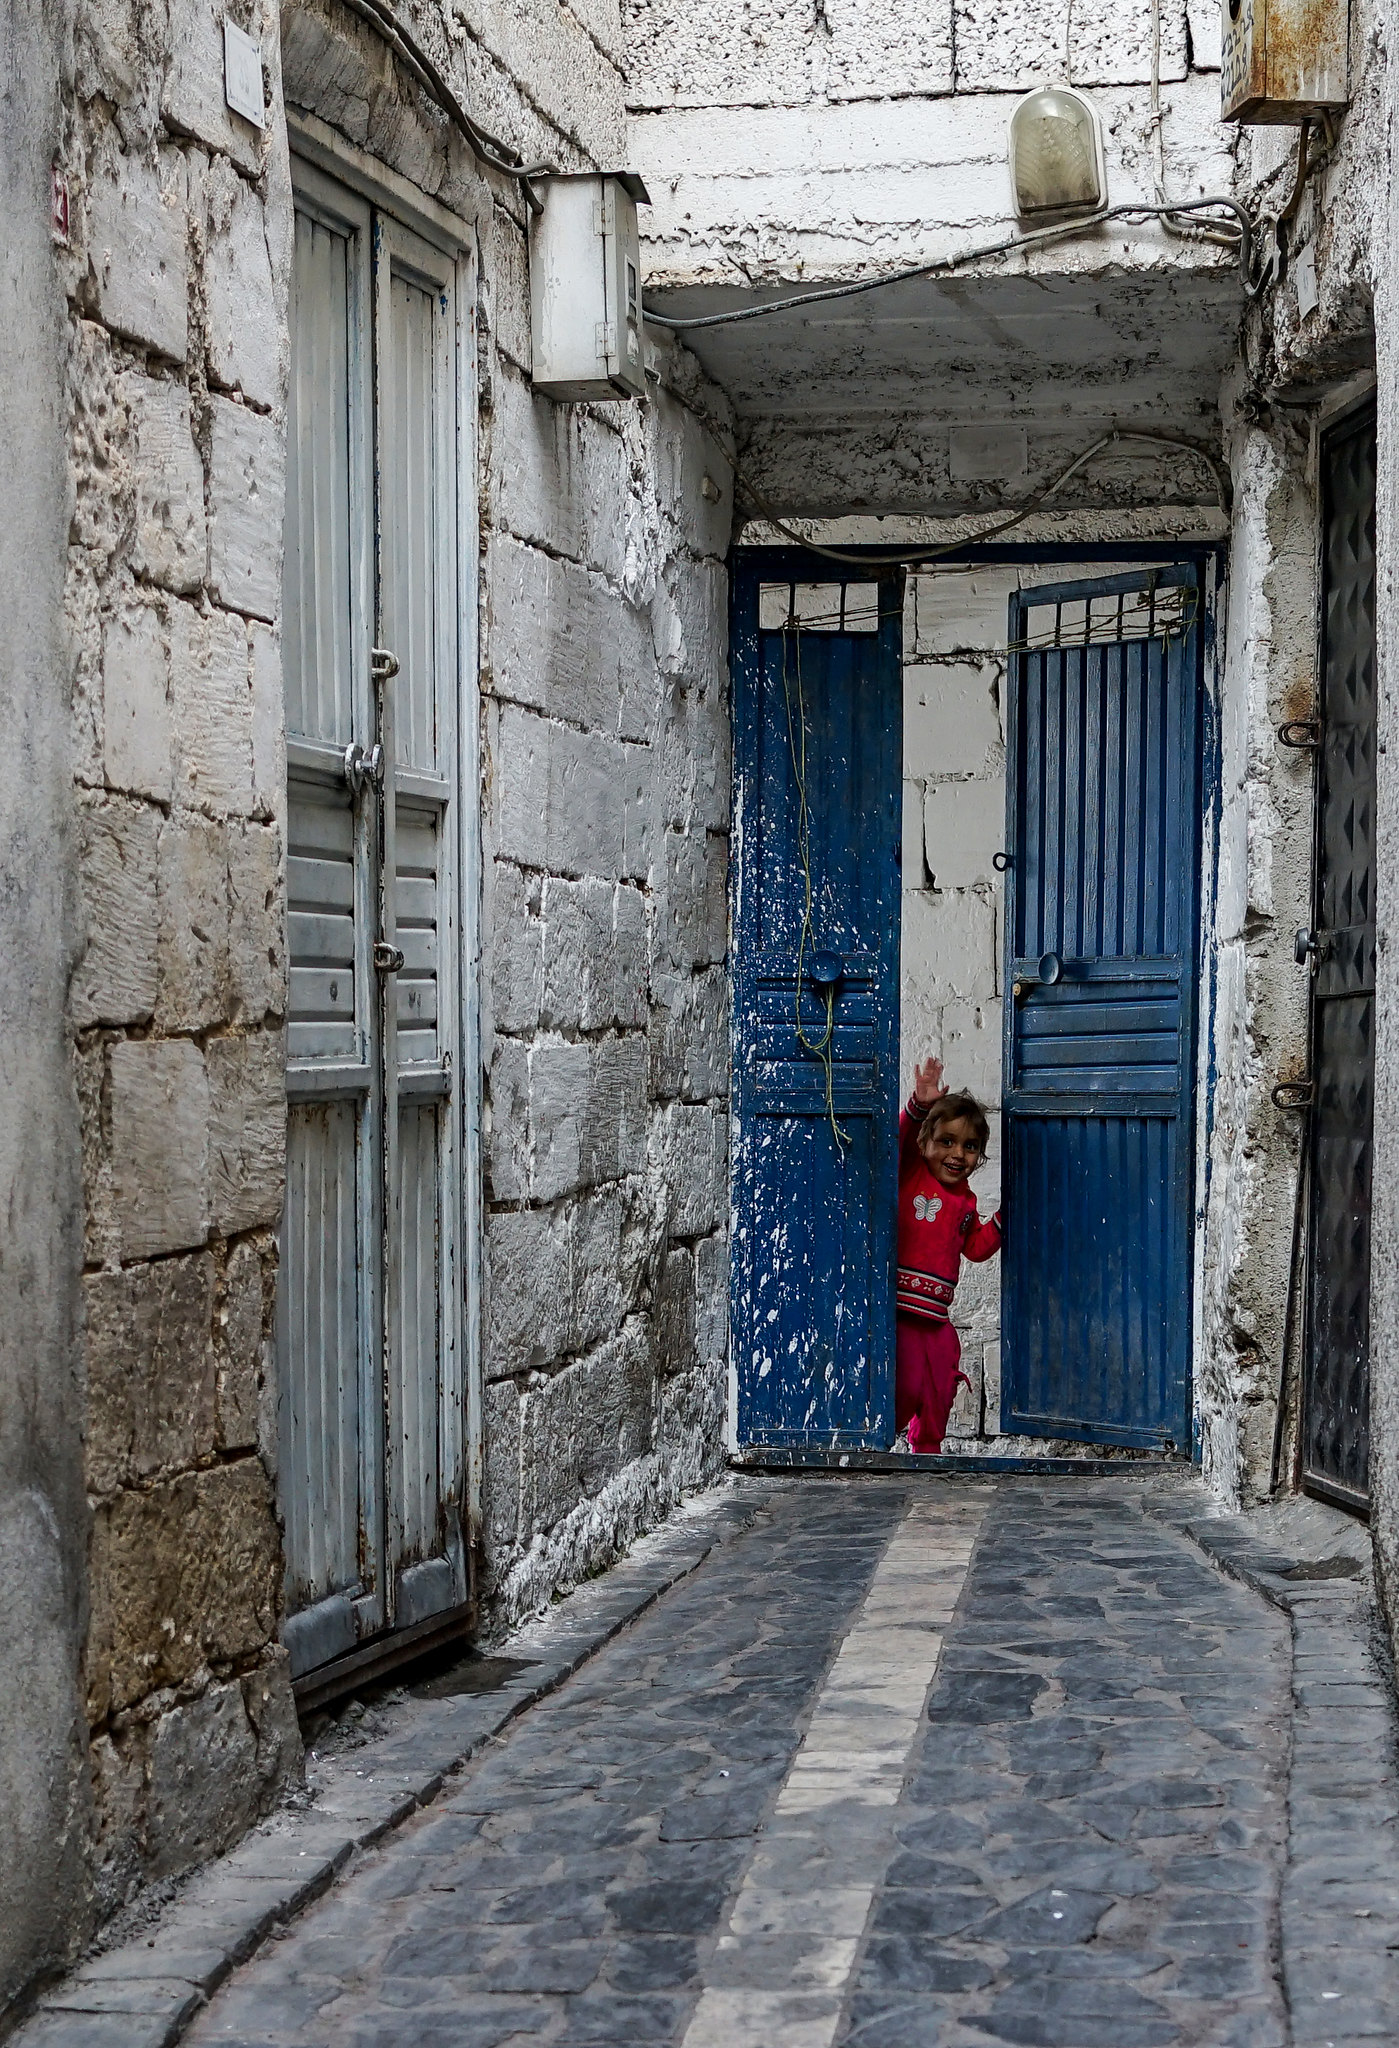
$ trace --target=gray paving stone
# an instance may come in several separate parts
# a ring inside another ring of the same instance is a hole
[[[1221,1517],[1204,1518],[1198,1487],[1050,1479],[997,1481],[899,1806],[877,1824],[893,1838],[845,1998],[839,2048],[983,2048],[998,2041],[1047,2048],[1279,2048],[1303,2048],[1395,2039],[1399,1865],[1390,1704],[1365,1648],[1363,1583],[1287,1581],[1293,1557]],[[749,1984],[814,1952],[815,1936],[773,1932],[720,1953],[713,1948],[832,1659],[913,1488],[929,1482],[900,1478],[771,1484],[760,1508],[644,1611],[621,1578],[593,1600],[590,1626],[631,1621],[582,1663],[585,1630],[559,1632],[530,1675],[543,1682],[489,1708],[513,1718],[489,1741],[481,1702],[444,1701],[374,1752],[373,1781],[342,1779],[292,1856],[266,1834],[241,1870],[204,1885],[218,1938],[256,1909],[278,1933],[192,2018],[186,2040],[275,2048],[503,2048],[510,2044],[679,2044],[703,1983]],[[796,1896],[867,1865],[870,1834],[840,1818],[772,1866]],[[406,1806],[447,1738],[477,1745],[423,1811]],[[165,1957],[199,1950],[187,1905],[144,1967],[178,1977]],[[336,1882],[289,1925],[307,1861]],[[130,2047],[110,2032],[40,2048]]]

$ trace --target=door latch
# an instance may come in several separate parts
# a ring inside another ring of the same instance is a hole
[[[1315,1083],[1309,1077],[1297,1080],[1280,1082],[1272,1088],[1270,1098],[1276,1108],[1285,1111],[1299,1111],[1311,1108],[1315,1101]]]
[[[1285,722],[1277,728],[1278,743],[1284,747],[1297,750],[1317,750],[1321,744],[1321,725],[1318,719],[1293,719]]]
[[[371,650],[371,676],[376,683],[382,684],[394,679],[400,672],[400,662],[391,650],[376,647]]]
[[[381,974],[393,973],[401,970],[405,964],[405,955],[402,949],[386,941],[378,941],[373,945],[372,958],[374,969]]]
[[[344,750],[343,765],[345,780],[356,796],[368,785],[377,790],[382,788],[384,772],[384,753],[382,745],[377,743],[368,752],[357,742],[353,742]]]

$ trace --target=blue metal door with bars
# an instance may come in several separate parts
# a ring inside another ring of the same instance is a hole
[[[1198,567],[1178,566],[1022,591],[1011,600],[1007,788],[1009,870],[1004,1021],[1006,1252],[1003,1285],[1002,1427],[1026,1435],[1185,1451],[1190,1445],[1192,1130],[1197,971],[1202,585]]]
[[[796,552],[766,551],[733,558],[732,611],[735,759],[732,1332],[739,1444],[820,1448],[887,1446],[893,1434],[893,1228],[897,1130],[902,730],[902,577],[897,571],[832,581],[829,567]]]

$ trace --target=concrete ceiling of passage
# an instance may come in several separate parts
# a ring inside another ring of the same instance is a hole
[[[1115,423],[1179,433],[1217,446],[1219,384],[1235,352],[1243,300],[1235,270],[1165,268],[1067,275],[988,275],[903,281],[860,296],[683,336],[734,408],[747,466],[782,510],[834,511],[854,506],[951,511],[1024,501],[1096,434]],[[1095,469],[1071,488],[1066,504],[1181,502],[1214,496],[1198,462],[1163,455],[1154,463],[1140,451]],[[967,462],[948,461],[951,428],[1023,426],[1029,460],[1019,478],[967,477]],[[683,317],[753,302],[753,295],[708,286],[658,296],[657,308]]]

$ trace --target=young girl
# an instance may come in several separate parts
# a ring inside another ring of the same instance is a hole
[[[986,1116],[971,1095],[950,1092],[943,1083],[941,1062],[931,1058],[916,1067],[914,1092],[900,1118],[896,1313],[896,1423],[914,1453],[938,1453],[960,1380],[960,1343],[949,1317],[962,1257],[981,1262],[999,1251],[1002,1239],[1000,1211],[985,1224],[979,1222],[975,1198],[966,1182],[984,1159],[990,1132]]]

